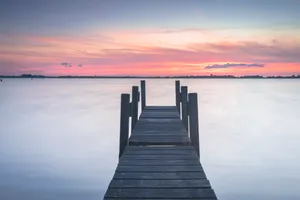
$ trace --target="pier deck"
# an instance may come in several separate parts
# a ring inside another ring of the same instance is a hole
[[[212,199],[217,199],[214,191],[211,187],[210,183],[206,176],[199,159],[199,142],[193,142],[192,131],[189,135],[180,117],[180,113],[177,106],[144,106],[139,118],[133,125],[130,137],[125,137],[126,141],[124,147],[120,147],[120,156],[118,165],[104,197],[105,200],[112,200],[117,199],[121,200],[138,199],[201,199],[205,200]],[[121,122],[125,115],[123,109],[123,116],[121,110]],[[120,146],[124,138],[120,136]],[[133,105],[130,105],[130,111],[134,110]],[[190,116],[193,112],[186,111]],[[121,124],[121,131],[125,128]],[[195,121],[190,121],[192,126]],[[191,127],[191,131],[196,129]],[[199,127],[196,127],[197,132]]]

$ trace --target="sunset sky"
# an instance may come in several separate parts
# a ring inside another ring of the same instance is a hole
[[[285,75],[300,74],[300,0],[5,0],[0,0],[0,75],[17,75],[27,73],[49,75],[205,75],[214,74],[251,75],[255,74],[264,75]]]

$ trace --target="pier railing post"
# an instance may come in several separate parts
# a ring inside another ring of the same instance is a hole
[[[138,107],[139,95],[138,86],[132,86],[132,94],[131,111],[131,130],[133,130],[134,126],[138,119]]]
[[[146,93],[145,80],[141,80],[141,110],[143,110],[146,105]]]
[[[175,82],[175,88],[176,102],[176,106],[179,113],[180,116],[180,104],[181,100],[180,95],[180,82],[181,81],[177,80]]]
[[[120,131],[119,150],[119,158],[121,157],[128,142],[129,130],[129,126],[130,108],[130,95],[128,94],[121,94],[121,103],[120,122]]]
[[[200,158],[199,138],[198,112],[198,100],[197,93],[190,93],[189,96],[189,107],[188,105],[189,111],[189,115],[190,133],[191,143],[195,148],[199,158]]]
[[[188,93],[188,87],[186,86],[181,86],[181,102],[182,110],[181,108],[182,116],[182,120],[183,124],[187,131],[188,131],[188,95],[187,97]]]

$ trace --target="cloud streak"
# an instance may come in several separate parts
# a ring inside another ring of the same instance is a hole
[[[72,64],[67,62],[64,62],[60,64],[63,66],[66,67],[72,67]]]
[[[228,63],[224,64],[217,64],[209,65],[205,66],[205,69],[216,69],[233,68],[252,68],[262,67],[266,66],[263,64],[251,63],[252,64],[239,63]]]

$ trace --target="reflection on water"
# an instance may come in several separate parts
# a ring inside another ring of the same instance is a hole
[[[38,79],[34,80],[18,79],[5,79],[0,85],[0,199],[27,200],[80,199],[101,199],[114,172],[118,158],[119,108],[121,93],[130,93],[132,85],[139,84],[139,80],[135,79],[120,80],[116,79]],[[299,122],[300,112],[300,80],[230,80],[202,79],[198,80],[186,79],[181,83],[188,85],[191,92],[198,92],[199,98],[201,160],[208,176],[219,198],[225,200],[248,200],[252,199],[265,200],[300,199],[300,175],[297,171],[300,167],[300,148]],[[174,79],[147,80],[147,104],[167,105],[175,103],[174,90]]]

